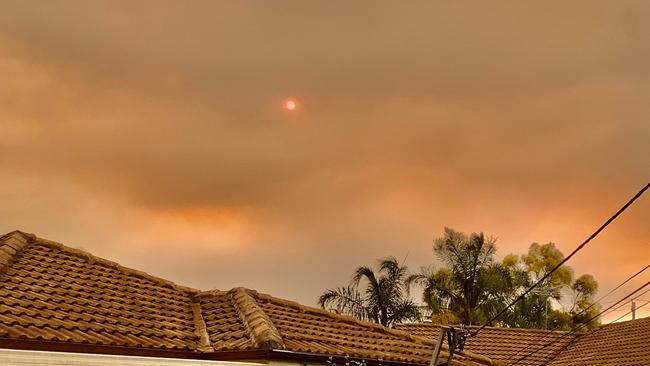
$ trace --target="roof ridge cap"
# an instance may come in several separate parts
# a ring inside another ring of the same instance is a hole
[[[487,326],[483,329],[510,331],[522,331],[531,332],[548,333],[555,333],[562,334],[569,333],[569,331],[557,330],[551,330],[531,328],[509,327]],[[463,327],[459,324],[443,324],[428,322],[416,322],[414,323],[397,323],[393,326],[402,326],[406,327],[413,326],[438,327],[446,326]],[[482,326],[476,325],[469,325],[464,328],[479,328]]]
[[[204,319],[202,315],[202,309],[200,303],[193,301],[191,305],[192,310],[195,329],[195,334],[199,337],[199,341],[197,346],[197,350],[201,352],[214,352],[215,350],[212,344],[207,330],[207,326]]]
[[[221,295],[226,295],[230,293],[230,291],[226,291],[217,289],[210,289],[212,290],[207,290],[203,291],[201,290],[194,295],[197,296],[202,296]]]
[[[0,274],[4,272],[4,271],[17,255],[21,253],[24,249],[34,242],[36,235],[26,233],[18,230],[13,231],[5,234],[0,237]]]
[[[235,307],[244,325],[251,337],[254,347],[265,349],[284,349],[286,348],[279,332],[273,323],[248,290],[242,287],[232,288],[228,293],[231,301]],[[256,294],[258,294],[254,291],[250,291]]]
[[[72,255],[79,257],[88,261],[91,263],[97,263],[120,271],[126,274],[131,275],[152,281],[163,286],[183,292],[191,294],[195,294],[200,292],[200,290],[177,284],[175,282],[149,274],[145,272],[124,266],[116,262],[96,256],[87,251],[71,247],[58,242],[36,236],[32,234],[25,234],[33,236],[33,243],[60,250]]]
[[[646,316],[638,318],[620,321],[604,324],[602,324],[595,328],[589,330],[583,333],[583,334],[587,334],[594,331],[598,329],[602,329],[608,327],[617,325],[620,326],[629,323],[637,323],[645,321],[650,321],[650,316]]]

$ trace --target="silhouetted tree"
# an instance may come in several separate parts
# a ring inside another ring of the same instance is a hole
[[[379,260],[379,270],[376,272],[368,266],[361,266],[354,272],[350,285],[326,290],[319,298],[318,303],[322,308],[331,307],[338,312],[350,315],[363,320],[369,320],[387,326],[397,322],[408,320],[418,320],[420,316],[418,307],[408,295],[405,281],[408,275],[406,266],[402,265],[393,257],[389,257]]]
[[[469,236],[446,227],[444,235],[434,240],[433,251],[446,266],[435,271],[430,267],[422,269],[420,273],[409,276],[406,281],[407,286],[417,284],[423,287],[423,300],[431,310],[433,314],[439,316],[448,313],[454,314],[459,321],[464,324],[475,324],[485,320],[488,316],[501,308],[513,289],[514,280],[511,276],[511,272],[501,264],[493,260],[496,253],[495,238],[486,236],[482,233],[473,233]]]
[[[516,298],[524,291],[548,273],[565,258],[552,242],[542,245],[534,242],[523,256],[507,255],[501,262],[495,261],[496,239],[480,233],[464,234],[445,227],[444,235],[434,240],[433,252],[445,266],[436,270],[431,267],[422,268],[420,273],[410,275],[405,282],[408,288],[415,284],[422,286],[422,299],[431,312],[433,321],[467,324],[483,324]],[[563,265],[533,291],[500,318],[496,325],[531,328],[568,329],[594,316],[599,308],[592,303],[598,284],[591,275],[583,275],[574,281],[572,268]],[[567,309],[553,307],[553,301],[558,303],[569,295],[574,303]],[[595,321],[590,327],[599,324]]]

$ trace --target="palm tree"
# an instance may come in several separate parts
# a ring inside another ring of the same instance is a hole
[[[379,268],[376,274],[372,268],[365,266],[360,266],[354,273],[349,285],[327,290],[319,297],[318,303],[322,308],[333,307],[338,312],[345,313],[362,320],[369,320],[387,326],[405,320],[419,320],[420,314],[417,306],[409,296],[405,282],[408,276],[407,267],[399,263],[395,257],[389,257],[378,260]],[[363,282],[365,289],[359,289]]]
[[[423,299],[434,315],[455,315],[462,324],[475,324],[482,321],[500,309],[506,300],[504,296],[512,291],[510,272],[499,263],[494,260],[496,238],[486,237],[483,233],[473,233],[469,236],[445,227],[444,236],[434,241],[434,251],[438,257],[448,267],[433,271],[430,267],[422,269],[421,273],[411,275],[404,281],[408,288],[413,284],[417,284],[423,287]]]

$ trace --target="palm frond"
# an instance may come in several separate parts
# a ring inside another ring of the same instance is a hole
[[[349,286],[345,287],[339,287],[327,290],[318,298],[318,305],[325,309],[329,307],[337,312],[349,315],[362,320],[368,319],[368,313],[366,309],[366,305],[362,295],[355,287]]]
[[[372,286],[378,286],[378,282],[375,275],[374,271],[370,267],[362,266],[357,268],[357,269],[353,275],[350,285],[353,286],[358,287],[361,279],[365,278]]]

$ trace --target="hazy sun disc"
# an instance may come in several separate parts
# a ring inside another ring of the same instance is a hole
[[[292,99],[288,99],[284,101],[283,106],[283,107],[286,111],[291,112],[295,111],[297,108],[297,104],[296,100]]]

